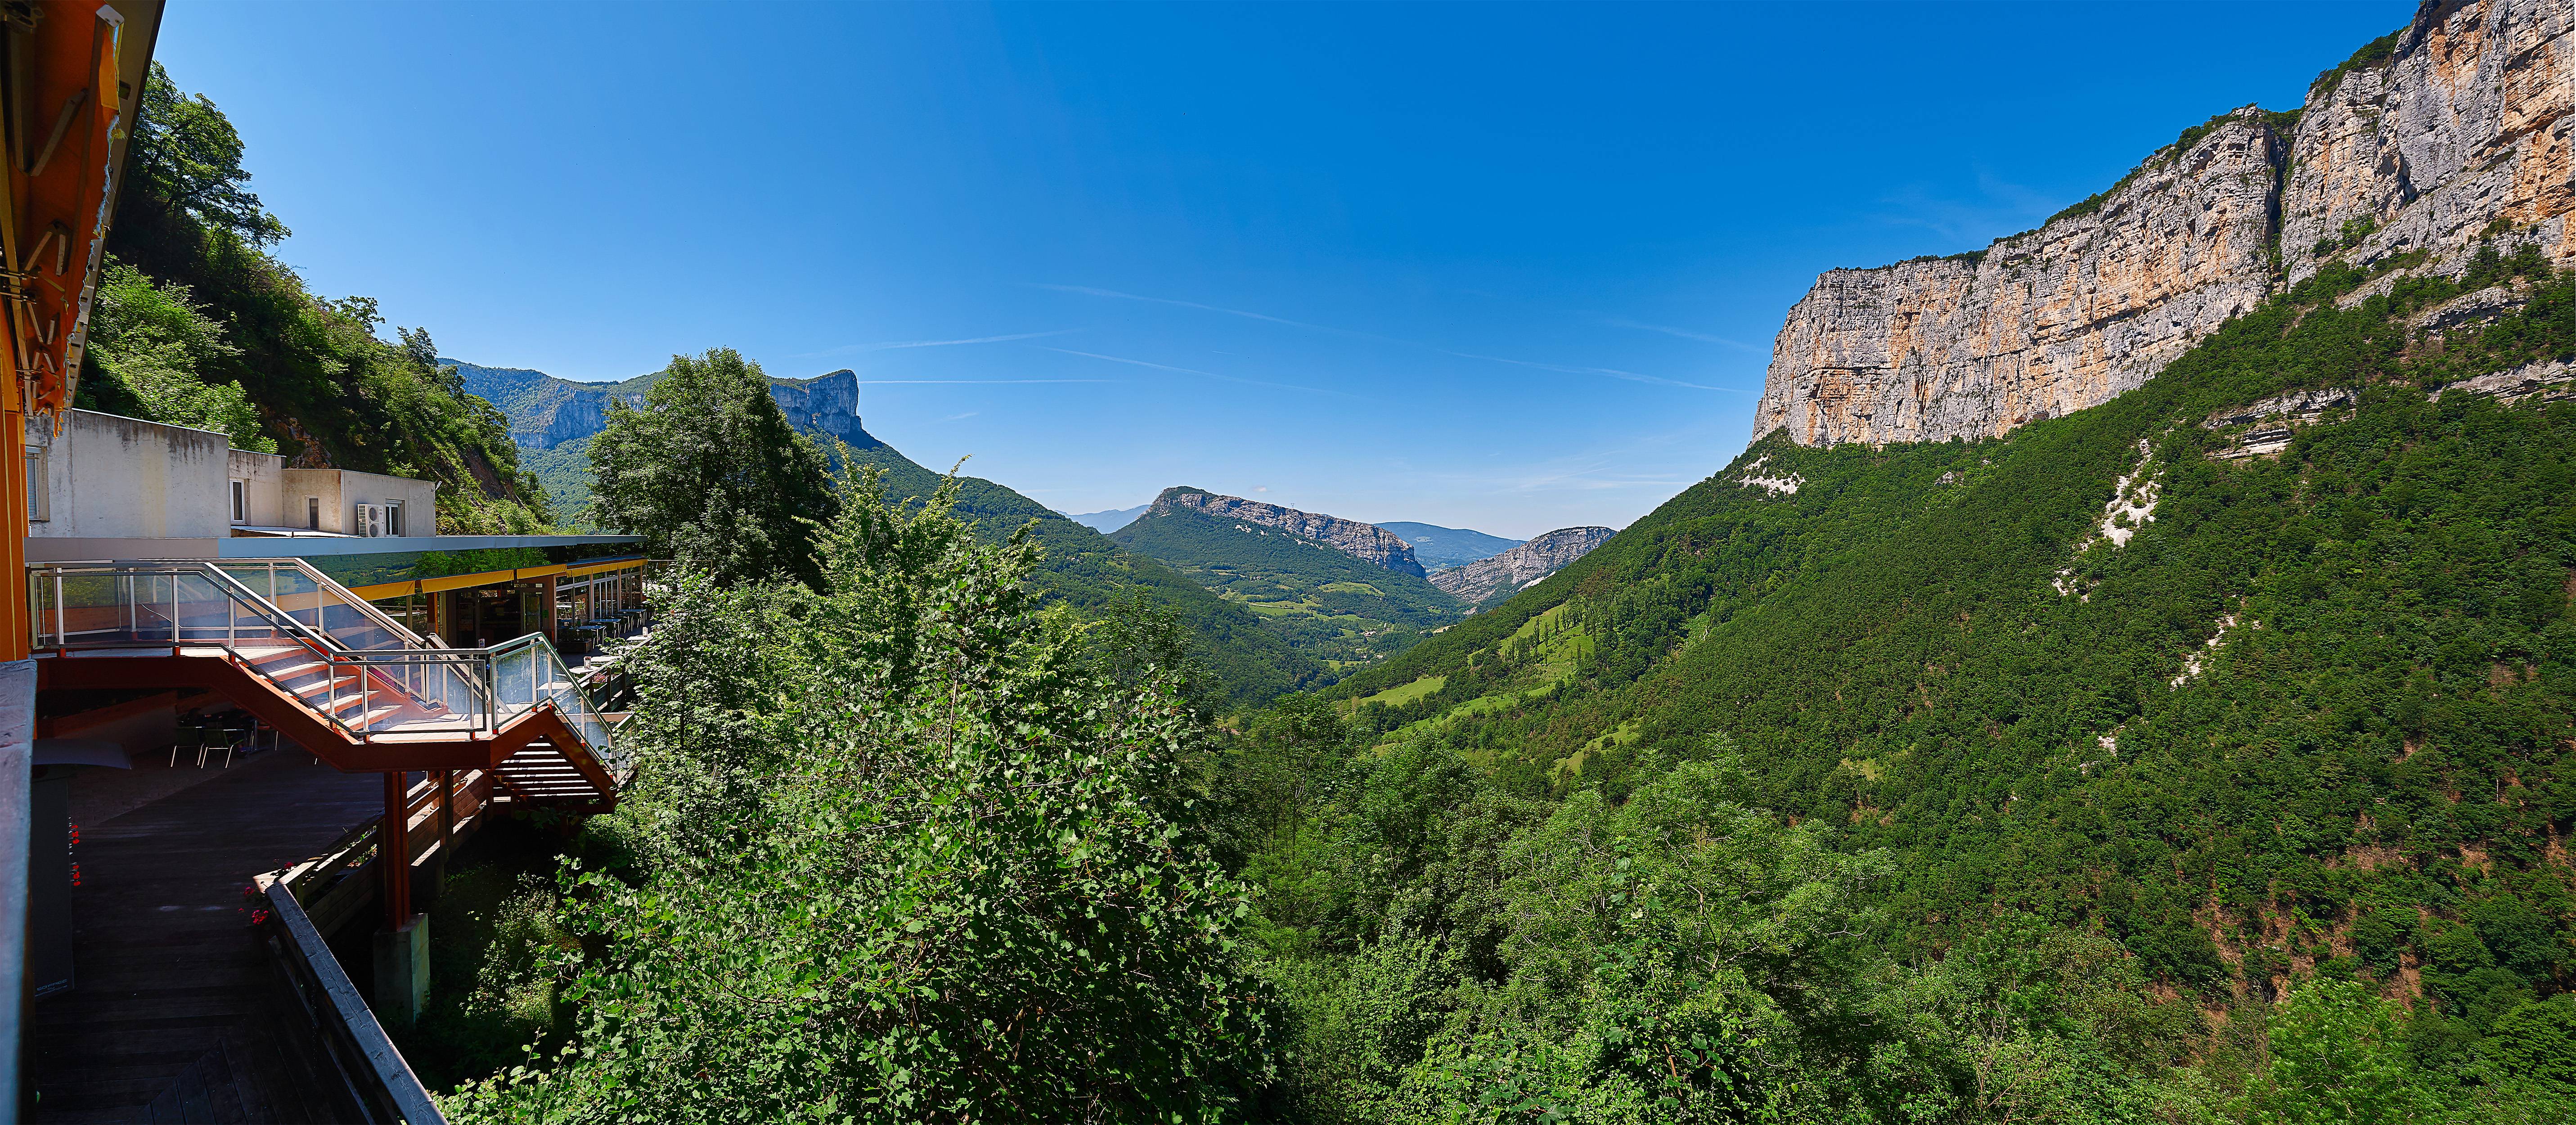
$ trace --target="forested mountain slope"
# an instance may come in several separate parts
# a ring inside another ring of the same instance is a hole
[[[399,329],[400,345],[376,337],[381,317],[370,297],[326,298],[310,293],[293,271],[266,251],[288,230],[248,189],[241,138],[211,101],[182,94],[156,62],[140,104],[129,177],[120,194],[78,402],[83,407],[228,432],[237,447],[273,449],[300,467],[336,467],[438,480],[438,525],[443,533],[522,533],[544,529],[551,519],[544,489],[521,466],[500,414],[439,368],[427,329]]]
[[[2576,876],[2563,843],[2576,822],[2576,433],[2576,280],[2525,242],[2508,255],[2486,246],[2462,279],[2403,277],[2391,285],[2339,264],[2226,326],[2135,392],[1989,441],[1805,449],[1778,432],[1561,573],[1330,692],[1387,741],[1449,748],[1515,794],[1624,793],[1686,760],[1739,762],[1739,799],[1814,825],[1844,853],[1886,849],[1885,948],[1932,951],[2018,913],[2108,934],[2159,984],[2219,1006],[2314,973],[2355,975],[2391,996],[2437,1002],[2463,1050],[2514,1004],[2576,984]]]
[[[1184,505],[1157,505],[1109,537],[1127,551],[1163,562],[1228,600],[1264,617],[1264,624],[1303,653],[1339,667],[1361,665],[1404,650],[1429,631],[1461,618],[1468,607],[1421,577],[1362,560],[1329,544],[1274,527],[1248,523]]]
[[[1195,643],[1195,655],[1220,682],[1228,702],[1238,706],[1259,704],[1286,692],[1322,686],[1333,678],[1319,659],[1300,651],[1246,608],[1231,604],[1158,561],[1119,549],[1109,539],[997,483],[963,476],[954,514],[973,523],[978,538],[997,543],[1034,520],[1033,536],[1046,555],[1033,581],[1045,596],[1091,618],[1106,612],[1128,590],[1141,590],[1155,607],[1172,612]],[[925,499],[936,490],[941,475],[924,468],[852,422],[844,439],[854,462],[883,470],[888,498]]]

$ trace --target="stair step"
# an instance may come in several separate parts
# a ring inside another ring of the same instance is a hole
[[[324,661],[313,659],[301,661],[280,661],[266,664],[254,663],[261,673],[269,678],[283,681],[325,670],[328,666]]]
[[[313,709],[328,714],[336,714],[353,708],[365,706],[369,698],[354,691],[341,694],[335,699],[305,696],[307,705]]]
[[[346,695],[356,695],[358,676],[329,676],[300,683],[286,683],[282,685],[308,703],[329,697],[335,693]]]

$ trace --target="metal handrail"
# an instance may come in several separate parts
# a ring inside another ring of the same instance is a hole
[[[259,569],[271,573],[270,598],[275,596],[274,574],[281,568],[288,566],[313,583],[318,591],[328,591],[340,595],[341,603],[356,610],[379,627],[413,647],[425,647],[426,642],[399,620],[386,613],[314,567],[304,558],[223,561],[210,565],[225,571]]]
[[[318,605],[311,626],[244,583],[221,562],[196,560],[37,565],[29,567],[31,642],[36,650],[133,646],[143,633],[147,608],[133,588],[137,579],[169,578],[171,585],[166,615],[156,603],[148,610],[168,618],[168,645],[216,644],[232,650],[242,645],[241,612],[226,610],[223,636],[189,636],[181,600],[180,579],[200,578],[228,604],[248,610],[258,629],[311,649],[325,662],[326,691],[324,715],[333,725],[364,740],[377,674],[399,684],[415,703],[460,713],[449,696],[432,690],[428,675],[440,671],[470,691],[468,730],[497,729],[502,721],[549,702],[595,757],[608,764],[613,738],[595,705],[552,643],[539,632],[481,649],[450,648],[424,639],[299,558],[294,571],[312,582]],[[99,642],[74,641],[64,584],[67,577],[120,579],[118,601],[126,611],[126,628],[84,632],[117,632],[133,639]],[[403,647],[387,649],[360,648],[344,642],[327,627],[319,599],[326,596],[352,609]],[[340,672],[344,666],[358,669],[359,720],[355,725],[341,715]],[[528,666],[525,690],[504,692],[503,664],[522,660]],[[245,667],[288,694],[302,695],[247,661]],[[54,599],[50,623],[44,614],[43,594],[49,582]],[[253,565],[270,573],[272,592],[279,567]]]

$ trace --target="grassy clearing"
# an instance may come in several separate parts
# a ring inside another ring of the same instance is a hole
[[[1446,685],[1447,677],[1443,675],[1424,677],[1361,699],[1350,701],[1345,707],[1345,711],[1354,711],[1371,702],[1392,706],[1406,704],[1433,694]]]

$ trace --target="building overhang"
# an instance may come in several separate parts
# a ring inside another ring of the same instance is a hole
[[[216,558],[299,558],[434,551],[447,552],[525,548],[632,545],[641,543],[640,537],[629,535],[446,535],[414,537],[377,537],[243,536],[211,541],[217,545]]]

